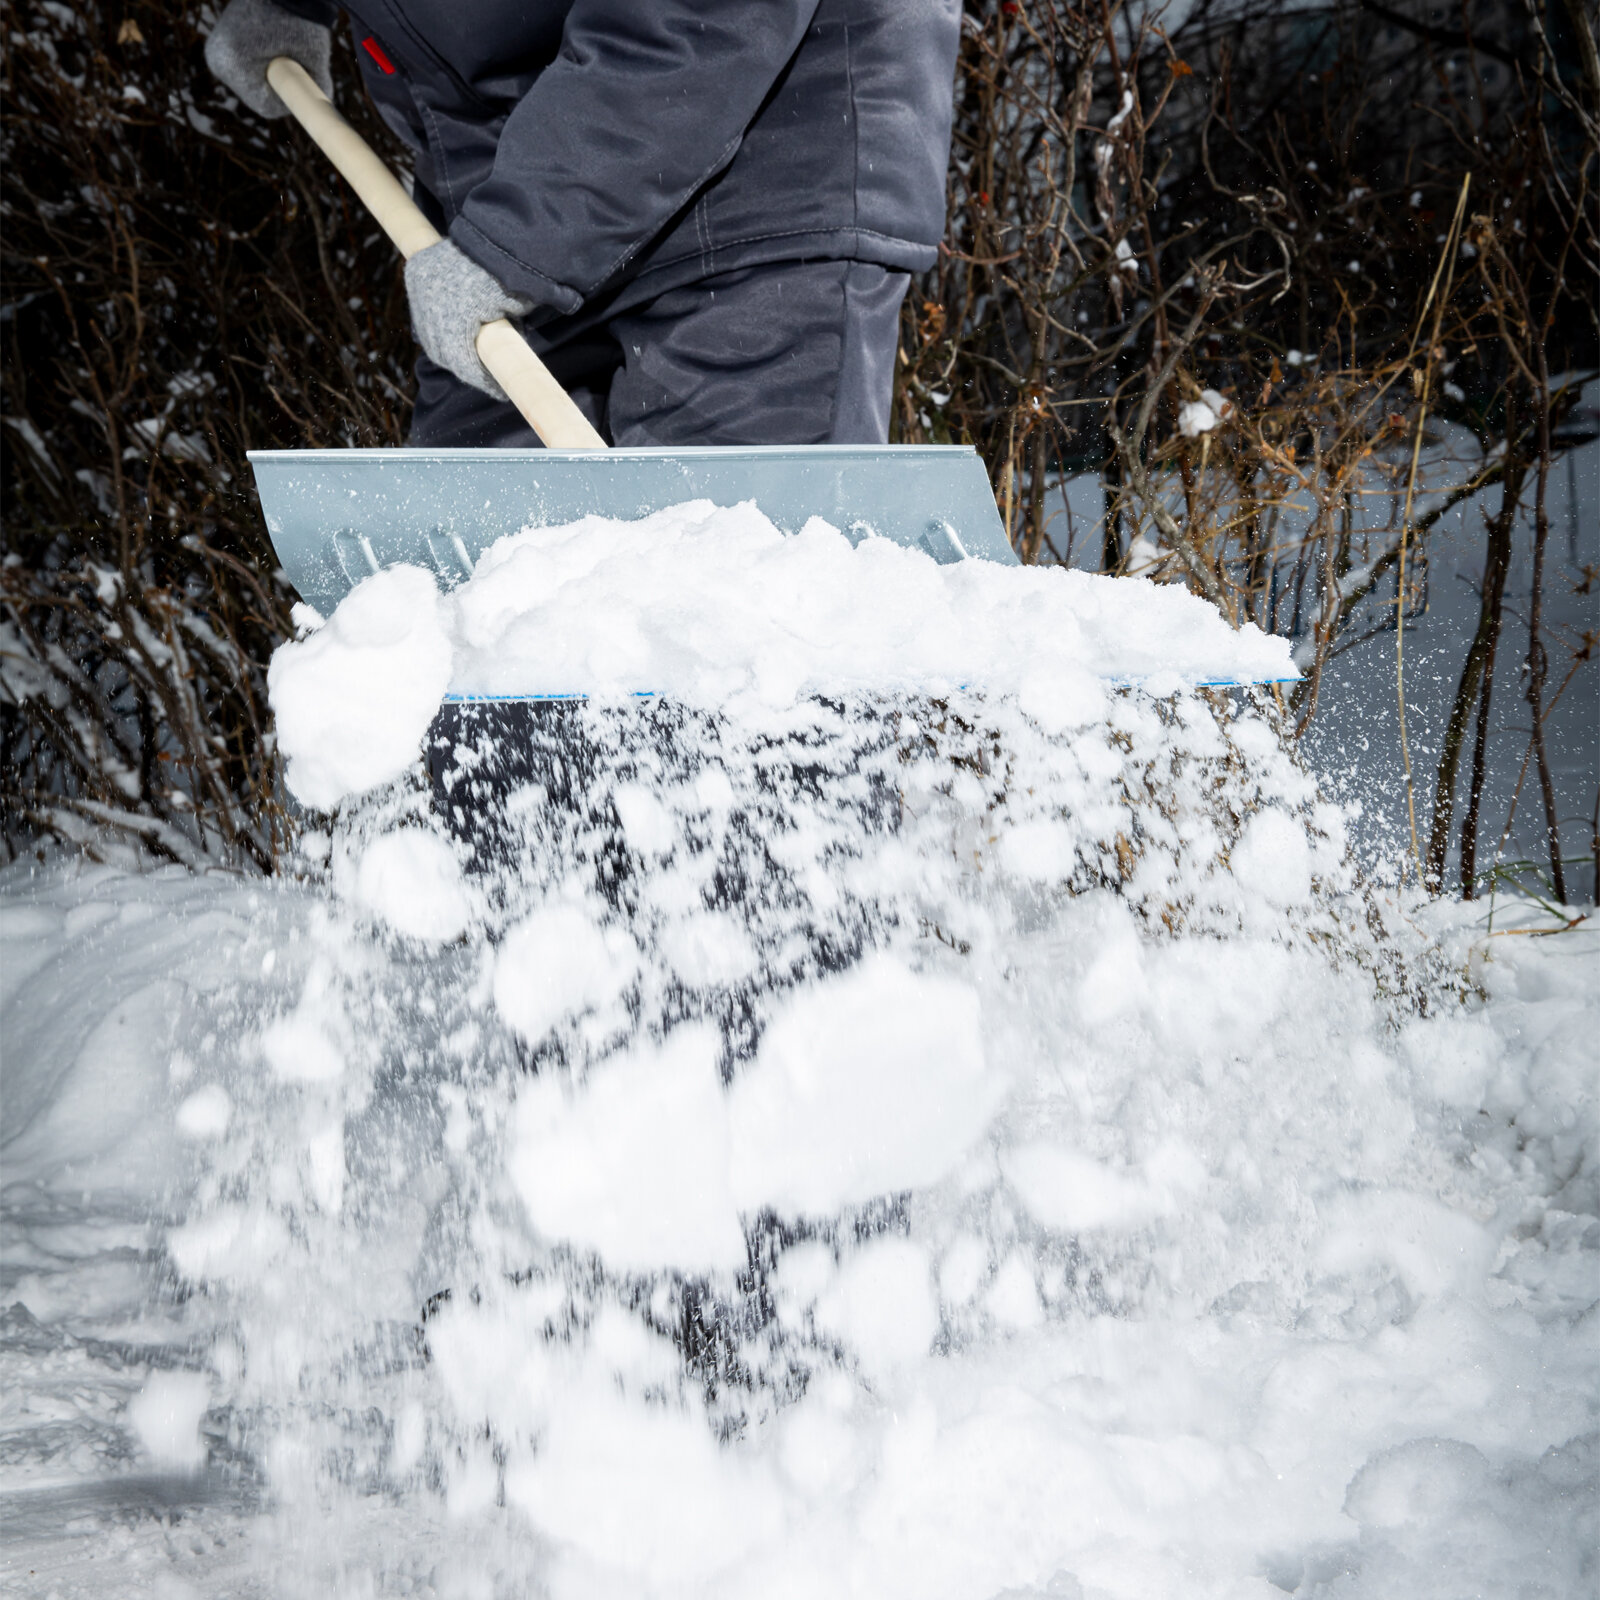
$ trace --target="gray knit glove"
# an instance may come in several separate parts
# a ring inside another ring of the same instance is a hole
[[[266,81],[266,68],[274,58],[284,55],[300,63],[331,100],[333,88],[330,69],[331,34],[328,28],[301,18],[267,0],[229,0],[206,41],[205,58],[211,73],[253,111],[264,118],[279,118],[289,114],[288,108]]]
[[[416,338],[429,358],[465,383],[497,399],[506,400],[505,393],[480,361],[475,348],[476,335],[483,324],[505,317],[520,317],[533,309],[534,302],[516,296],[447,238],[413,255],[405,264],[405,280]]]

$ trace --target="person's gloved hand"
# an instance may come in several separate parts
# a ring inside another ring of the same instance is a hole
[[[330,69],[331,37],[330,29],[297,16],[268,0],[229,0],[205,44],[205,60],[211,72],[251,110],[268,119],[289,115],[288,108],[266,81],[266,68],[274,58],[284,55],[300,63],[331,100],[333,88]]]
[[[534,302],[516,296],[447,238],[412,255],[405,265],[405,280],[415,335],[429,358],[465,383],[503,401],[505,393],[483,365],[475,349],[476,334],[484,324],[500,318],[522,316],[533,309]]]

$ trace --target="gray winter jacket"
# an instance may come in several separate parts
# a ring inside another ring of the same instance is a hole
[[[908,270],[931,266],[942,231],[960,0],[357,0],[338,8],[326,0],[279,0],[288,10],[331,25],[340,8],[350,14],[367,86],[386,121],[416,154],[419,200],[458,245],[516,292],[565,314],[602,290],[645,275],[662,290],[736,267],[790,258],[856,259]]]

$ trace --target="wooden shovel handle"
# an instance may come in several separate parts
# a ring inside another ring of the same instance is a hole
[[[301,65],[288,57],[276,57],[267,68],[268,83],[345,179],[406,259],[439,241],[441,237],[381,159],[340,114]],[[604,441],[508,319],[499,319],[481,326],[475,343],[479,357],[544,444],[551,448],[606,449]]]

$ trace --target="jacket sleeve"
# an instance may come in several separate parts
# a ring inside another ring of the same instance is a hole
[[[305,20],[332,28],[337,21],[340,7],[332,0],[273,0],[279,7]]]
[[[491,174],[471,191],[449,230],[454,241],[514,291],[569,312],[617,271],[737,152],[742,136],[799,46],[819,0],[577,0],[567,17],[560,52],[506,119]]]

